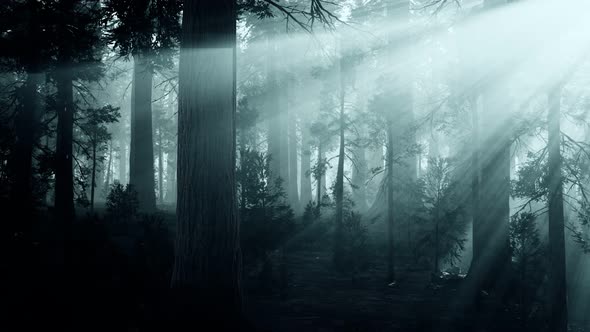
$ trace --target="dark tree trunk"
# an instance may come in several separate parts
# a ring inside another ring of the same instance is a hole
[[[91,186],[90,191],[91,189],[90,209],[93,213],[94,209],[95,196],[96,182],[96,168],[97,164],[96,151],[96,140],[93,144],[92,149],[92,161],[91,182]]]
[[[163,185],[164,173],[163,175],[164,170],[162,141],[162,129],[160,124],[158,124],[159,128],[158,129],[158,191],[159,203],[163,205],[164,199],[164,190]]]
[[[55,207],[58,220],[67,231],[74,216],[73,149],[73,131],[74,109],[72,74],[72,69],[67,66],[70,64],[64,64],[60,69],[59,67],[56,74],[57,92],[57,135],[55,165]]]
[[[155,210],[155,183],[152,120],[152,84],[153,76],[149,61],[145,56],[135,54],[134,59],[132,90],[131,119],[131,137],[129,163],[129,170],[130,175],[129,182],[137,192],[138,196],[140,210],[146,212],[150,212]]]
[[[235,175],[236,151],[235,115],[236,111],[236,3],[232,0],[193,0],[184,2],[184,15],[182,25],[182,40],[180,56],[179,81],[178,180],[182,185],[178,186],[176,251],[172,280],[172,286],[180,302],[176,308],[179,319],[175,321],[185,327],[188,320],[203,327],[207,323],[219,330],[238,330],[238,322],[242,313],[242,295],[240,283],[241,259],[239,243],[239,230]]]
[[[311,168],[311,148],[310,143],[311,139],[310,135],[309,128],[306,124],[302,123],[301,130],[302,135],[301,148],[301,167],[300,188],[301,196],[300,201],[304,208],[309,202],[313,201],[312,200],[312,187],[310,170]]]
[[[472,208],[472,233],[473,237],[472,256],[472,261],[477,262],[479,258],[481,250],[480,246],[483,244],[483,238],[485,235],[481,231],[480,204],[480,168],[479,155],[480,151],[479,140],[479,111],[477,107],[477,95],[471,97],[472,125],[472,140],[471,144],[472,148],[471,165],[472,176],[471,186]]]
[[[335,186],[335,201],[336,209],[335,218],[336,216],[335,225],[334,252],[334,261],[338,264],[340,263],[342,251],[342,238],[343,216],[344,183],[344,170],[345,148],[345,112],[344,80],[341,68],[340,91],[340,95],[339,134],[339,142],[340,140],[339,150],[336,181]]]
[[[316,177],[317,184],[316,185],[316,209],[318,216],[321,211],[322,195],[322,181],[325,181],[321,170],[323,167],[324,160],[321,140],[318,144],[318,152],[316,168],[317,172]]]
[[[568,324],[568,316],[566,277],[564,221],[563,190],[563,186],[561,168],[562,168],[560,120],[561,87],[555,87],[548,95],[549,108],[548,113],[548,162],[549,184],[548,198],[549,224],[549,261],[550,265],[549,272],[549,295],[550,317],[550,330],[556,332],[566,332]]]
[[[388,248],[388,256],[387,265],[388,269],[387,282],[391,283],[395,281],[395,267],[394,244],[394,210],[393,212],[394,204],[394,175],[393,168],[394,142],[393,121],[389,118],[387,121],[387,139],[388,141],[387,146],[386,167],[387,185],[386,189],[387,193],[387,216]]]
[[[297,120],[295,115],[290,111],[288,117],[289,120],[287,124],[288,130],[288,146],[289,174],[289,195],[288,195],[291,206],[295,211],[299,211],[300,205],[298,186],[297,182],[298,178],[298,170],[297,157],[298,153],[297,130]]]
[[[270,170],[271,184],[274,184],[276,180],[280,178],[283,182],[283,189],[286,179],[283,174],[283,169],[288,168],[288,164],[282,164],[281,135],[285,134],[282,130],[282,117],[281,106],[278,87],[278,79],[276,70],[271,70],[268,79],[269,83],[272,87],[269,92],[271,95],[269,98],[267,113],[268,111],[268,149],[267,153],[270,158]]]

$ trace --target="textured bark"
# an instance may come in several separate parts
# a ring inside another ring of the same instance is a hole
[[[561,87],[555,87],[548,95],[549,108],[548,113],[548,162],[549,184],[548,198],[549,226],[549,261],[550,265],[549,272],[549,295],[550,317],[550,330],[557,332],[566,332],[568,324],[568,312],[566,278],[566,262],[564,224],[563,190],[562,171],[560,117]]]
[[[304,207],[310,202],[312,201],[312,189],[311,176],[312,176],[310,172],[311,168],[311,136],[307,125],[302,123],[301,130],[302,135],[301,148],[301,167],[300,186],[300,190],[301,194],[300,199],[301,205]]]
[[[132,91],[131,120],[131,137],[129,163],[129,182],[137,192],[138,196],[140,210],[147,212],[155,211],[155,182],[153,141],[152,124],[152,85],[153,75],[147,59],[143,56],[135,55],[134,60]]]
[[[206,322],[215,324],[217,330],[227,330],[236,324],[241,314],[241,294],[240,277],[241,263],[235,175],[236,157],[235,115],[236,111],[236,2],[231,0],[185,0],[180,58],[178,130],[178,174],[177,231],[175,260],[172,279],[172,285],[179,300],[177,311],[182,324],[189,320],[202,325]]]

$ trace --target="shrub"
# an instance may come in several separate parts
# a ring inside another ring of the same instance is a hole
[[[124,186],[118,182],[116,182],[112,185],[106,201],[107,216],[110,220],[115,221],[132,220],[137,216],[139,203],[136,192],[130,184]]]

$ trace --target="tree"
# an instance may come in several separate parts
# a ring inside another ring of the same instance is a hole
[[[549,293],[550,319],[550,331],[566,332],[568,328],[568,314],[566,277],[565,231],[563,199],[563,191],[561,145],[560,113],[561,95],[561,85],[550,90],[548,97],[548,160],[548,202],[549,224],[549,259],[550,263],[549,272],[550,279]]]
[[[235,99],[236,93],[235,72],[236,32],[237,9],[235,1],[229,0],[185,1],[182,28],[182,39],[180,56],[179,97],[178,176],[179,187],[177,208],[178,220],[175,261],[171,285],[187,303],[181,318],[185,320],[198,314],[199,321],[205,320],[228,328],[234,326],[242,315],[241,305],[239,231],[235,176]]]
[[[129,183],[133,185],[138,194],[141,210],[148,212],[155,210],[154,147],[152,125],[152,102],[153,74],[156,69],[172,67],[172,63],[169,50],[177,46],[180,33],[180,13],[183,3],[179,0],[143,0],[139,1],[131,0],[107,0],[104,5],[109,16],[107,21],[108,31],[108,39],[113,42],[121,55],[126,57],[133,56],[133,69],[130,128],[131,132],[131,140],[129,150]]]
[[[97,169],[104,161],[103,155],[109,148],[109,143],[111,139],[111,135],[107,129],[106,124],[117,122],[120,116],[118,108],[108,105],[97,109],[90,108],[83,111],[80,127],[85,136],[85,150],[91,163],[91,183],[90,192],[91,190],[90,207],[92,212],[94,209],[96,181],[96,175]]]

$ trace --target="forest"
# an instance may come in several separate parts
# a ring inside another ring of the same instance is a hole
[[[427,332],[590,331],[590,19],[590,2],[575,0],[1,0],[0,9],[0,299],[3,304],[1,329],[8,331],[194,331]]]

